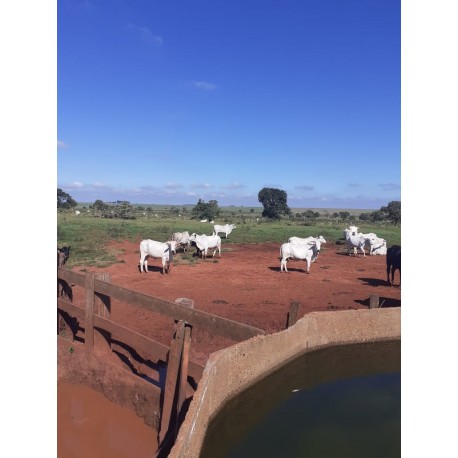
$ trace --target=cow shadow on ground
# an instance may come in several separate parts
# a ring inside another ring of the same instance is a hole
[[[373,278],[358,278],[358,280],[365,282],[364,285],[366,285],[374,287],[385,286],[389,286],[389,285],[386,280],[379,279]]]
[[[147,272],[157,272],[162,273],[162,266],[148,265],[147,268]],[[140,267],[139,265],[138,267],[138,271],[141,272]]]
[[[299,272],[306,273],[306,270],[304,269],[288,267],[288,272],[285,273],[294,272]],[[273,271],[277,272],[281,272],[281,268],[279,267],[269,267],[270,270]]]
[[[383,297],[379,297],[379,307],[382,308],[386,308],[401,307],[401,300],[397,299]],[[369,308],[370,306],[370,298],[367,298],[363,300],[355,300],[356,303],[360,304]]]

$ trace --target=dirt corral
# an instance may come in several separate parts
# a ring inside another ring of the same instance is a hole
[[[119,252],[119,263],[103,268],[86,268],[90,271],[110,273],[112,283],[133,290],[173,302],[178,298],[186,297],[195,300],[194,308],[257,327],[271,333],[284,330],[291,301],[300,302],[298,319],[311,311],[330,311],[369,308],[369,295],[378,295],[383,308],[401,306],[401,293],[398,272],[395,277],[395,286],[388,286],[386,279],[386,256],[348,256],[344,245],[324,244],[317,261],[312,263],[309,275],[305,271],[305,261],[288,261],[288,273],[280,272],[279,250],[281,245],[277,243],[247,244],[225,244],[223,238],[223,248],[221,256],[190,263],[181,261],[179,252],[169,274],[162,274],[161,260],[149,258],[149,273],[139,273],[139,243],[129,242],[114,243],[112,247]],[[169,346],[173,333],[173,320],[124,304],[113,303],[111,319]],[[236,343],[208,332],[194,329],[190,355],[204,363],[210,353]],[[77,303],[84,300],[83,292],[75,291],[74,299]],[[78,273],[83,268],[75,267]]]
[[[170,274],[163,274],[160,260],[149,259],[149,273],[139,273],[139,243],[128,242],[114,243],[112,248],[119,252],[119,263],[104,268],[72,267],[75,272],[91,271],[108,273],[113,284],[172,302],[179,298],[193,299],[196,309],[248,324],[272,333],[284,330],[291,301],[299,301],[298,319],[313,311],[327,311],[331,319],[334,311],[352,309],[368,309],[370,295],[378,295],[383,307],[399,307],[401,303],[398,272],[395,277],[395,286],[388,286],[386,280],[386,256],[347,256],[345,246],[328,243],[324,245],[317,261],[311,264],[310,274],[305,273],[306,261],[288,261],[288,273],[280,272],[279,243],[249,244],[228,244],[223,242],[222,257],[185,260],[177,253]],[[147,381],[140,377],[133,377],[125,364],[139,374],[155,379],[155,371],[138,365],[133,358],[121,360],[115,353],[105,352],[100,357],[88,357],[81,340],[82,335],[79,330],[76,341],[71,343],[68,333],[58,340],[58,391],[61,395],[59,403],[59,457],[85,456],[74,451],[82,449],[77,444],[88,440],[88,434],[92,434],[91,443],[94,449],[100,447],[100,456],[113,455],[113,449],[108,450],[105,442],[99,444],[96,440],[101,432],[93,427],[95,419],[84,432],[74,417],[71,408],[77,401],[79,407],[89,395],[80,391],[76,402],[71,395],[65,395],[66,383],[88,385],[115,403],[135,411],[152,429],[146,430],[145,457],[156,446],[152,439],[158,427],[159,415],[159,397]],[[174,320],[112,299],[110,319],[169,347],[175,328]],[[190,357],[204,365],[211,353],[236,343],[211,332],[193,327]],[[85,290],[75,285],[72,292],[74,304],[85,306]],[[348,328],[352,323],[342,321],[340,325]],[[100,401],[96,409],[105,409]],[[92,397],[88,405],[96,403]],[[132,456],[121,453],[115,456]]]

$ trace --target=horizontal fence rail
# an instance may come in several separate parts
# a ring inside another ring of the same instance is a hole
[[[264,330],[228,319],[197,310],[175,303],[137,292],[96,279],[94,281],[94,292],[104,295],[109,296],[113,299],[117,299],[150,311],[178,320],[183,320],[192,325],[203,329],[218,335],[230,338],[236,341],[246,340],[257,335],[266,335]],[[58,268],[58,278],[68,282],[85,287],[85,275],[73,272],[63,268]]]
[[[119,340],[137,350],[141,351],[157,361],[167,361],[168,354],[170,349],[167,345],[162,344],[150,338],[128,328],[96,315],[94,317],[94,327],[103,329],[115,335]],[[74,305],[63,299],[58,299],[58,308],[77,318],[84,328],[85,313],[85,309],[79,306]],[[200,379],[204,368],[200,363],[190,358],[189,363],[189,375],[196,380]]]
[[[195,388],[189,385],[188,376],[193,378],[196,384],[200,381],[204,368],[200,363],[192,359],[189,354],[192,328],[195,326],[207,331],[239,342],[258,335],[266,335],[264,330],[198,310],[175,302],[171,302],[111,284],[109,275],[101,273],[77,273],[58,266],[57,276],[58,282],[58,332],[60,332],[60,320],[69,320],[61,312],[77,320],[77,326],[72,328],[74,339],[80,327],[84,329],[84,341],[87,352],[91,352],[93,348],[102,346],[112,352],[112,343],[120,342],[158,362],[162,361],[167,363],[166,377],[160,414],[161,420],[158,436],[159,447],[156,457],[166,456],[176,437],[182,418],[186,398],[193,395],[188,393],[190,386],[193,394]],[[175,332],[170,346],[164,345],[144,335],[111,320],[112,298],[116,300],[171,318],[175,321]],[[84,288],[84,307],[72,303],[73,293],[71,286],[76,285]]]

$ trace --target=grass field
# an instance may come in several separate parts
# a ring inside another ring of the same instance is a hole
[[[210,223],[202,223],[184,216],[178,217],[168,216],[167,207],[163,214],[156,217],[153,213],[130,220],[99,218],[83,212],[79,217],[72,212],[57,214],[57,246],[70,245],[72,248],[68,266],[76,265],[104,267],[116,262],[119,253],[107,247],[111,240],[119,241],[128,240],[140,243],[144,239],[163,241],[169,240],[173,232],[185,231],[211,235],[213,228]],[[306,237],[322,235],[331,244],[342,240],[344,228],[348,226],[349,222],[322,219],[314,223],[292,220],[270,221],[260,218],[260,212],[250,212],[250,208],[242,207],[244,211],[219,218],[217,223],[223,224],[227,221],[236,224],[236,228],[224,243],[258,243],[269,242],[284,243],[292,236]],[[352,221],[359,227],[361,233],[374,232],[380,237],[386,239],[388,246],[401,243],[401,227],[388,224],[373,225],[369,224],[360,224],[355,217]],[[324,210],[316,209],[323,215]]]
[[[160,214],[169,213],[171,208],[177,208],[181,210],[185,213],[191,214],[192,209],[195,205],[194,204],[178,205],[146,204],[130,204],[135,209],[141,209],[140,212],[147,210],[154,214],[156,213]],[[355,218],[358,218],[361,213],[369,213],[379,209],[361,209],[309,208],[291,207],[292,214],[301,213],[310,210],[317,212],[324,216],[332,215],[332,214],[346,211]],[[224,216],[248,215],[261,216],[263,210],[263,206],[219,206],[222,212],[221,216],[224,220]],[[74,210],[86,211],[94,203],[90,202],[83,202],[78,204],[78,205]]]

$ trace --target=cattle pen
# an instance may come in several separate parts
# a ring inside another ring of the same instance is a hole
[[[212,314],[194,309],[192,302],[181,301],[171,302],[111,284],[109,274],[88,272],[84,273],[77,273],[62,267],[57,268],[57,331],[59,336],[63,330],[70,331],[72,341],[80,341],[88,354],[108,352],[117,354],[125,361],[123,354],[127,352],[146,364],[151,361],[158,372],[156,381],[160,380],[161,363],[165,365],[166,376],[161,385],[159,414],[156,423],[159,447],[156,456],[164,456],[173,444],[187,407],[197,387],[204,369],[202,363],[190,357],[189,352],[193,327],[198,327],[239,342],[258,336],[267,334],[264,330]],[[164,315],[173,319],[175,324],[171,332],[171,345],[167,346],[112,320],[112,308],[119,300],[135,307]],[[298,303],[292,302],[286,321],[286,327],[293,325],[297,319]],[[73,291],[75,286],[84,288],[84,306],[73,303]]]

